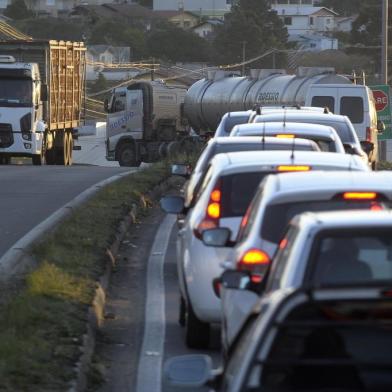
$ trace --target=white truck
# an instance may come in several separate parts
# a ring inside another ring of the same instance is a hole
[[[48,41],[18,41],[0,42],[0,163],[5,164],[10,162],[11,157],[31,157],[34,165],[49,164],[72,165],[73,139],[77,137],[76,129],[80,126],[83,107],[85,79],[85,48],[82,42]]]
[[[159,81],[137,81],[126,86],[113,89],[110,100],[105,100],[105,109],[107,113],[107,122],[106,159],[110,161],[118,161],[121,166],[139,166],[142,162],[154,162],[167,155],[181,150],[186,151],[194,144],[195,138],[189,135],[189,129],[187,121],[183,114],[183,104],[187,89],[181,86],[171,86]]]

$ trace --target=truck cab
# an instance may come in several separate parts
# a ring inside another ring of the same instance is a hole
[[[9,163],[11,156],[32,157],[34,164],[39,162],[41,155],[45,127],[42,121],[43,105],[41,100],[46,99],[46,91],[45,86],[41,84],[39,69],[37,64],[16,62],[12,56],[1,55],[0,58],[0,159],[1,163]]]

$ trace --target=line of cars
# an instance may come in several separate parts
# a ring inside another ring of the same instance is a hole
[[[208,348],[211,324],[221,324],[224,364],[222,369],[212,370],[210,358],[202,355],[175,358],[166,363],[166,376],[174,384],[182,387],[208,384],[217,390],[232,391],[341,391],[352,390],[381,391],[392,390],[392,379],[388,373],[392,367],[392,355],[383,348],[390,340],[386,333],[392,326],[392,241],[387,234],[392,228],[392,216],[388,210],[392,199],[392,173],[372,171],[371,151],[365,153],[345,118],[324,112],[322,108],[271,108],[263,113],[250,111],[232,116],[241,122],[230,121],[231,128],[225,137],[220,134],[210,141],[202,153],[182,196],[165,196],[160,203],[165,212],[178,214],[177,264],[180,290],[179,323],[185,327],[185,341],[190,348]],[[327,118],[323,124],[301,120],[306,116]],[[332,127],[329,119],[347,124],[346,128]],[[260,121],[272,116],[280,117],[279,121]],[[369,342],[358,349],[359,341]]]

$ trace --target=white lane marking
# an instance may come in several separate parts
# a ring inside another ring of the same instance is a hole
[[[162,362],[164,351],[165,327],[165,298],[164,275],[164,261],[172,229],[176,219],[174,215],[167,215],[163,221],[157,233],[149,256],[147,272],[147,295],[145,309],[145,325],[144,334],[138,369],[136,392],[161,392],[161,385]]]

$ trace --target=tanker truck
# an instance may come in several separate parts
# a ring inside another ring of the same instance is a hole
[[[0,42],[0,163],[6,164],[10,162],[11,157],[31,157],[34,165],[40,165],[46,161],[47,164],[72,165],[73,140],[77,137],[77,127],[81,125],[82,105],[84,98],[85,74],[85,48],[83,43],[75,42],[48,40],[18,41]]]
[[[110,98],[104,102],[107,113],[106,144],[106,159],[110,161],[118,161],[121,166],[129,166],[138,167],[142,162],[154,162],[166,156],[181,151],[188,151],[193,149],[197,139],[189,135],[189,126],[183,112],[183,104],[187,89],[185,87],[168,85],[161,81],[135,81],[126,86],[113,89]]]
[[[331,112],[348,116],[353,124],[360,140],[371,142],[376,150],[377,146],[378,132],[384,129],[383,124],[377,121],[377,116],[373,94],[367,86],[354,83],[349,77],[337,74],[333,68],[299,67],[295,74],[287,74],[285,70],[252,70],[249,76],[240,77],[226,71],[210,71],[207,77],[194,83],[188,90],[184,103],[184,112],[187,117],[192,128],[199,132],[215,131],[223,115],[229,112],[250,110],[256,106],[307,106],[328,107]]]

